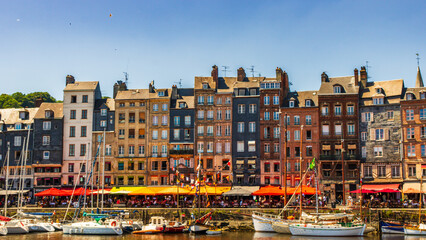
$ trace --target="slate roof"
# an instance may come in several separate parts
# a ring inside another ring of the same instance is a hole
[[[36,119],[44,119],[45,117],[45,112],[46,110],[50,110],[53,111],[54,115],[54,119],[62,119],[63,117],[63,103],[53,103],[43,102],[40,106],[38,111],[37,112],[34,117]]]
[[[311,101],[312,99],[311,107],[317,107],[318,105],[318,91],[295,91],[293,92],[289,92],[286,98],[284,107],[289,107],[288,103],[290,100],[294,100],[295,102],[295,107],[306,107],[306,100],[310,99]]]
[[[7,109],[0,109],[1,120],[3,120],[7,124],[11,124],[20,123],[29,124],[33,122],[33,119],[39,109],[40,108],[11,108]],[[21,112],[22,111],[26,111],[29,113],[29,117],[27,120],[23,120],[19,118],[19,112]]]
[[[400,102],[403,93],[404,87],[404,83],[403,79],[398,79],[394,80],[383,81],[371,82],[367,82],[367,86],[361,90],[361,104],[366,106],[373,105],[373,97],[377,97],[382,96],[386,98],[385,104],[396,104]],[[376,88],[382,88],[382,93],[377,93]]]
[[[130,89],[132,90],[118,91],[118,92],[115,99],[117,100],[121,100],[142,99],[148,99],[149,95],[149,90],[147,89]]]
[[[339,85],[343,87],[344,91],[343,93],[336,93],[336,95],[339,94],[358,94],[359,92],[359,86],[355,86],[355,77],[353,76],[346,76],[344,77],[338,77],[328,78],[328,80],[324,82],[322,82],[319,91],[319,95],[326,95],[335,94],[333,88],[335,85]]]
[[[64,91],[81,91],[88,90],[92,91],[96,89],[98,87],[99,83],[98,81],[78,81],[74,83],[66,85]]]

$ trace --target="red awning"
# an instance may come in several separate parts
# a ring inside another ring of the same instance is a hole
[[[378,192],[380,192],[384,190],[394,190],[399,192],[399,183],[395,183],[397,184],[368,184],[362,185],[362,189],[365,190],[370,190]]]

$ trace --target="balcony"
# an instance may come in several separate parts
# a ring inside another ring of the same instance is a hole
[[[158,154],[156,153],[152,153],[152,157],[158,157]]]
[[[188,154],[192,155],[194,154],[194,150],[192,149],[185,149],[179,150],[171,149],[170,151],[169,149],[169,154]]]
[[[139,135],[139,139],[144,139],[145,137],[145,135]]]
[[[118,138],[120,139],[124,139],[126,137],[123,135],[119,135]]]
[[[134,118],[130,118],[129,121],[129,123],[135,123],[135,119]]]
[[[323,112],[322,114],[321,112],[321,116],[326,117],[324,116],[329,116],[328,112]]]
[[[161,157],[167,157],[167,153],[161,153]]]
[[[135,138],[135,135],[129,135],[128,138],[133,138],[131,139]]]
[[[339,156],[337,155],[320,155],[320,160],[339,160]]]
[[[139,119],[139,123],[145,123],[145,119]]]
[[[134,181],[132,180],[128,180],[128,185],[134,185]]]

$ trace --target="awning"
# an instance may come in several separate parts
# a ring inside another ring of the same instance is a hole
[[[109,194],[121,195],[125,195],[129,194],[129,193],[137,190],[142,188],[144,187],[116,187],[112,188]]]
[[[248,164],[256,164],[256,160],[248,160]]]
[[[176,194],[182,195],[186,195],[190,193],[190,190],[187,188],[183,188],[176,186],[173,186],[169,187],[160,191],[156,192],[155,195],[178,195]]]
[[[237,159],[236,164],[244,164],[244,160],[238,160]]]
[[[200,186],[200,194],[202,195],[207,193],[207,195],[223,195],[221,194],[228,191],[232,188],[230,187],[222,187],[204,186]],[[192,188],[189,194],[190,195],[195,195],[196,191],[196,188]]]
[[[28,190],[20,190],[22,191],[16,190],[8,190],[7,193],[9,195],[16,195],[21,192],[24,193],[26,193],[30,191]],[[6,195],[6,190],[0,190],[0,195]]]
[[[330,150],[331,149],[330,145],[322,145],[322,150]]]
[[[355,144],[350,144],[348,145],[348,149],[354,150],[352,149],[357,149],[357,145]]]
[[[379,192],[386,192],[386,190],[390,190],[399,191],[399,186],[400,184],[396,183],[398,184],[366,184],[362,185],[362,189],[365,190],[369,190]]]
[[[231,190],[223,193],[222,195],[225,196],[249,196],[254,192],[260,189],[256,185],[255,187],[247,186],[233,186]]]
[[[277,187],[269,185],[270,186],[267,186],[263,187],[256,191],[252,193],[252,195],[257,196],[281,196],[285,195],[285,191],[281,189],[279,188],[281,187]]]
[[[420,183],[418,182],[405,182],[403,186],[403,193],[406,194],[415,193],[419,193],[420,191],[419,192],[420,187]],[[422,188],[422,192],[425,193],[426,191],[426,184],[423,184]]]

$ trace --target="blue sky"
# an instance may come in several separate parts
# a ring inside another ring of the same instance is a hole
[[[351,75],[355,67],[359,67],[369,60],[371,81],[377,81],[404,78],[407,86],[414,86],[416,74],[416,53],[421,54],[420,67],[426,70],[426,37],[426,1],[274,1],[270,0],[244,1],[158,0],[154,1],[0,1],[0,93],[47,91],[61,100],[66,74],[73,74],[79,81],[96,80],[101,82],[101,89],[104,95],[112,96],[112,83],[123,78],[123,72],[129,72],[129,88],[147,88],[149,82],[155,80],[156,87],[169,87],[181,78],[185,87],[193,87],[194,76],[209,76],[212,65],[230,66],[227,76],[236,76],[236,68],[243,67],[250,76],[249,67],[254,65],[256,75],[274,77],[276,66],[281,67],[287,72],[295,90],[318,89],[320,82],[320,75],[324,70],[331,76]]]

